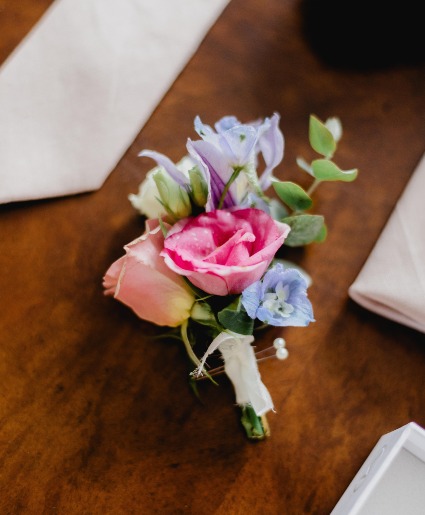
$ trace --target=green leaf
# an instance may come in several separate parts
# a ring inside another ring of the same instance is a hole
[[[291,228],[290,232],[284,243],[288,246],[292,247],[296,247],[305,245],[315,241],[320,237],[324,223],[324,217],[320,215],[301,214],[299,215],[288,217],[281,220],[283,222],[288,224]]]
[[[218,312],[217,317],[219,321],[223,326],[225,328],[242,335],[252,335],[254,324],[254,320],[248,316],[241,302],[241,298],[239,295],[230,305]]]
[[[329,160],[325,159],[319,159],[312,162],[313,173],[315,178],[321,181],[339,181],[350,182],[355,180],[359,171],[355,169],[345,171],[341,170],[336,164]]]
[[[158,218],[159,225],[164,238],[166,238],[168,231],[162,219],[163,218]]]
[[[201,399],[198,388],[197,382],[193,377],[189,376],[189,385],[192,391],[197,398],[201,401]]]
[[[310,208],[312,204],[312,200],[302,187],[292,182],[288,181],[285,182],[281,181],[274,181],[272,184],[274,189],[281,200],[287,204],[291,209],[299,211],[305,210]]]
[[[203,302],[199,301],[194,303],[192,307],[190,318],[199,324],[207,326],[212,328],[218,330],[218,325],[212,309],[207,302]]]
[[[311,115],[309,125],[309,138],[310,144],[315,151],[322,155],[326,157],[332,157],[336,149],[336,142],[331,131],[326,127],[326,125],[313,115]]]
[[[326,240],[327,236],[327,228],[324,222],[322,226],[322,227],[314,241],[320,243],[324,242]]]
[[[268,202],[269,207],[270,211],[270,215],[273,219],[278,220],[285,217],[289,215],[288,209],[284,205],[279,199],[275,198],[271,198]]]

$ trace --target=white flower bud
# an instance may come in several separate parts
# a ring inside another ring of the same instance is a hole
[[[143,215],[151,219],[163,217],[167,214],[167,210],[161,202],[160,194],[156,183],[153,176],[159,171],[165,172],[165,169],[161,166],[157,166],[148,172],[144,181],[139,186],[139,190],[137,194],[130,194],[128,197],[133,207]],[[188,156],[185,156],[176,164],[177,168],[186,175],[188,175],[188,171],[195,165],[194,161]]]
[[[129,195],[129,199],[133,207],[143,215],[150,219],[159,218],[166,215],[166,210],[159,200],[160,197],[157,186],[154,180],[153,175],[162,167],[156,167],[148,172],[144,181],[140,184],[138,193]]]
[[[187,191],[176,182],[172,178],[163,168],[160,168],[152,175],[159,193],[159,196],[162,203],[167,212],[168,212],[178,219],[184,218],[190,215],[192,210],[190,199]]]

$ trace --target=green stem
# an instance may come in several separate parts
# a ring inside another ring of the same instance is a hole
[[[181,336],[187,352],[190,358],[195,365],[199,367],[201,364],[200,360],[197,357],[194,353],[187,334],[188,320],[185,320],[181,325]]]
[[[201,362],[194,353],[187,334],[188,320],[185,320],[181,325],[181,336],[187,352],[189,357],[192,361],[197,367],[201,366]],[[205,375],[216,385],[218,385],[203,367],[202,373]]]
[[[265,329],[269,327],[269,324],[265,323],[262,324],[254,328],[255,331],[256,329],[256,331]]]
[[[270,431],[266,416],[267,415],[258,416],[255,412],[252,406],[248,404],[244,406],[239,406],[242,414],[241,421],[243,427],[244,427],[247,437],[251,440],[263,440],[270,436]]]
[[[221,195],[220,200],[218,205],[218,209],[221,209],[224,203],[225,198],[227,194],[232,183],[235,181],[242,169],[242,167],[235,167],[233,172],[229,180],[225,186]]]
[[[315,178],[313,182],[307,191],[306,193],[311,197],[312,193],[313,193],[320,183],[321,181]]]

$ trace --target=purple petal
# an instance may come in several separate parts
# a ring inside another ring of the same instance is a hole
[[[233,172],[225,156],[221,153],[219,149],[209,142],[200,140],[196,141],[188,140],[187,148],[192,158],[203,163],[208,170],[209,174],[209,181],[212,203],[215,209],[217,207],[223,191]],[[223,204],[222,208],[227,208],[237,205],[233,196],[231,186]]]
[[[173,179],[175,181],[181,186],[185,187],[189,185],[189,180],[184,173],[180,171],[174,163],[166,156],[160,153],[153,151],[149,150],[145,150],[141,152],[140,151],[139,156],[143,157],[147,157],[151,158],[156,161],[159,166],[162,166]]]
[[[252,284],[242,292],[242,302],[248,314],[251,318],[256,318],[271,325],[278,326],[306,326],[314,320],[312,306],[307,296],[307,283],[303,275],[297,269],[286,269],[282,264],[278,263],[266,272],[262,280]],[[289,288],[289,295],[285,302],[294,308],[292,312],[284,314],[277,309],[270,310],[263,302],[266,293],[274,292],[279,284],[283,285]]]
[[[197,117],[196,115],[194,122],[194,126],[195,130],[199,136],[203,139],[210,140],[208,139],[213,138],[215,140],[217,135],[216,134],[212,128],[208,125],[203,123],[198,115]]]
[[[241,125],[241,124],[238,119],[234,116],[225,116],[215,123],[215,128],[217,132],[217,133],[221,133],[230,129],[234,127],[234,126]]]
[[[258,144],[263,156],[266,166],[265,170],[260,178],[260,184],[263,190],[264,191],[270,187],[271,183],[271,175],[274,168],[282,161],[284,152],[284,140],[283,135],[279,128],[280,117],[276,112],[272,117],[272,118],[265,121],[264,131],[260,136]]]
[[[197,164],[202,171],[206,181],[208,194],[207,195],[207,201],[204,209],[208,212],[215,209],[214,197],[212,193],[211,179],[211,175],[207,166],[202,160],[196,151],[193,147],[193,142],[188,138],[186,147],[190,156]]]
[[[231,162],[232,165],[245,166],[252,158],[252,154],[255,148],[257,141],[257,131],[254,127],[246,125],[239,125],[220,134],[220,145]]]
[[[249,317],[256,320],[257,315],[257,311],[260,304],[260,300],[263,295],[262,289],[263,290],[261,282],[257,281],[245,289],[242,293],[242,303]]]

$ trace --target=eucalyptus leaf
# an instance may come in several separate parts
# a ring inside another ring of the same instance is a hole
[[[319,159],[312,162],[312,167],[315,178],[321,181],[338,181],[351,182],[355,180],[358,173],[357,169],[348,170],[344,171],[339,168],[336,164],[331,161],[327,159]]]
[[[337,146],[336,142],[332,133],[326,126],[326,125],[313,115],[311,115],[309,125],[309,138],[310,144],[315,151],[320,154],[328,158],[332,157],[335,151]]]
[[[300,168],[309,174],[309,175],[314,176],[313,173],[313,171],[310,164],[303,158],[301,157],[297,157],[296,160],[296,162],[299,168]]]
[[[315,242],[321,243],[325,241],[327,237],[327,227],[325,223],[323,223],[322,227],[317,236],[315,240]]]
[[[241,298],[240,296],[225,308],[218,312],[217,317],[219,321],[223,326],[225,328],[242,335],[252,335],[254,324],[254,320],[248,316],[241,302]]]
[[[291,231],[285,241],[285,245],[292,247],[304,246],[317,240],[321,233],[324,222],[324,217],[321,215],[300,214],[282,219],[282,222],[286,223],[291,227]]]
[[[289,206],[292,210],[302,211],[310,208],[312,204],[312,200],[302,187],[292,182],[288,181],[285,182],[281,181],[274,181],[272,184],[274,189],[281,200]]]
[[[289,213],[287,209],[282,203],[279,199],[273,198],[272,197],[269,201],[269,205],[270,215],[273,219],[278,220],[285,217],[289,215]]]

